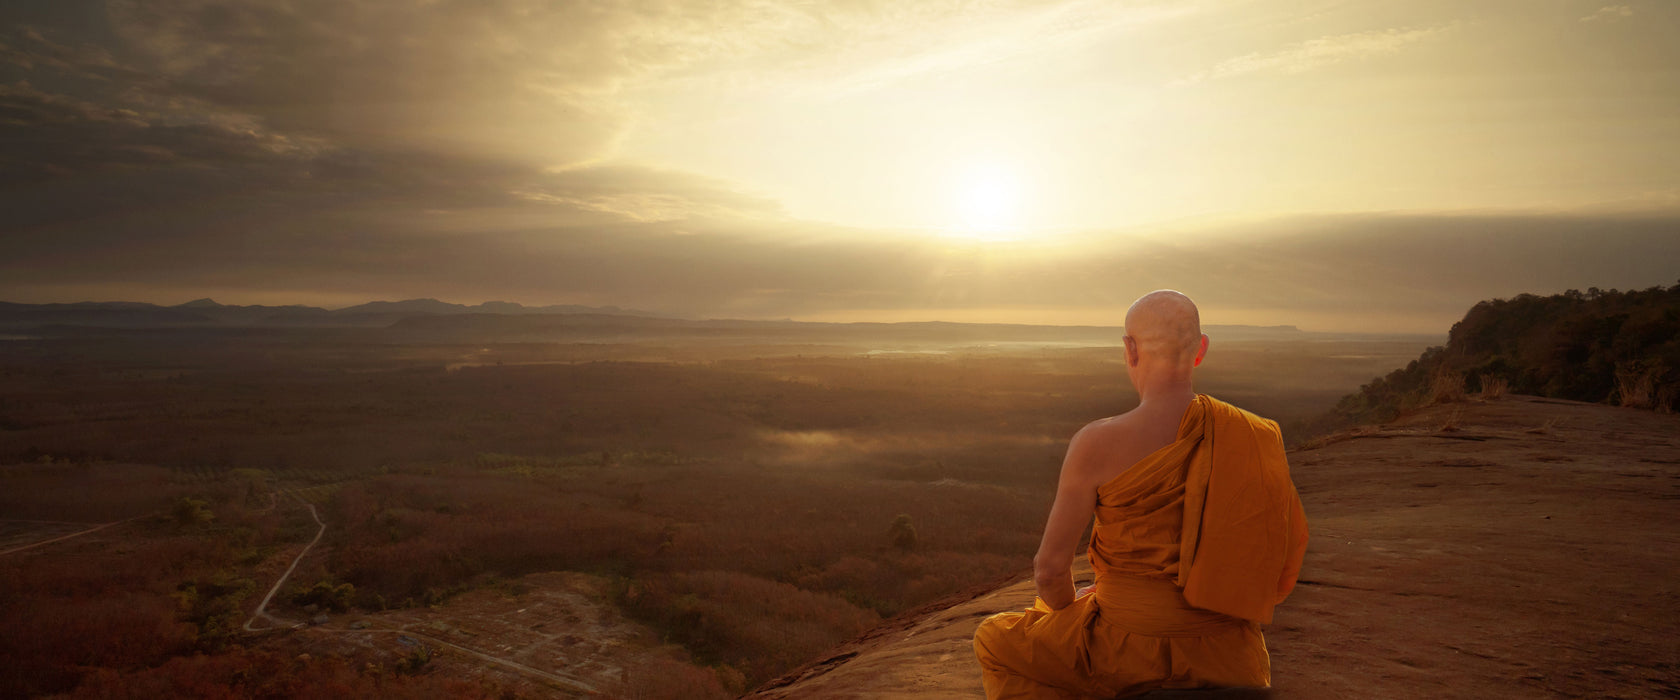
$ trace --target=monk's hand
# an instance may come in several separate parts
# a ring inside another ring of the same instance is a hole
[[[1035,581],[1038,597],[1053,610],[1060,610],[1073,602],[1075,598],[1075,586],[1071,571],[1064,566],[1056,566],[1047,569],[1035,566]]]

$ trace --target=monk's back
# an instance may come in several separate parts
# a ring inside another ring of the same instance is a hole
[[[1103,456],[1095,481],[1099,484],[1107,483],[1147,456],[1175,442],[1183,419],[1194,397],[1187,397],[1181,401],[1165,401],[1158,405],[1141,406],[1124,414],[1095,421],[1085,428],[1097,441],[1099,450]]]
[[[1109,447],[1096,469],[1113,471],[1115,476],[1097,485],[1093,507],[1095,518],[1087,551],[1097,579],[1093,591],[1054,611],[1041,597],[1027,611],[999,613],[982,622],[974,639],[989,696],[1022,698],[1119,697],[1156,689],[1226,686],[1263,687],[1270,683],[1270,663],[1258,621],[1193,605],[1185,596],[1180,579],[1194,568],[1185,543],[1195,541],[1187,531],[1191,511],[1201,514],[1206,490],[1205,478],[1194,489],[1198,466],[1215,459],[1235,469],[1242,468],[1243,429],[1250,425],[1272,430],[1270,423],[1204,395],[1195,397],[1174,419],[1163,438],[1161,412],[1133,412],[1091,426],[1104,441],[1092,448]],[[1246,577],[1226,568],[1220,575],[1236,580]]]
[[[1269,685],[1269,659],[1260,627],[1294,584],[1306,542],[1304,521],[1276,424],[1194,391],[1192,373],[1206,355],[1208,338],[1200,332],[1199,313],[1188,297],[1170,289],[1141,296],[1126,312],[1125,369],[1140,403],[1131,412],[1088,424],[1071,440],[1034,566],[1034,582],[1039,595],[1030,609],[988,616],[975,631],[974,644],[988,698],[1114,698],[1165,688]],[[1088,550],[1096,581],[1091,590],[1077,591],[1071,572],[1073,553],[1094,516]]]
[[[1178,576],[1185,491],[1184,460],[1172,454],[1186,449],[1181,430],[1193,400],[1181,406],[1166,406],[1177,414],[1158,409],[1146,413],[1142,408],[1115,418],[1115,438],[1128,441],[1114,448],[1119,466],[1112,477],[1099,480],[1094,507],[1095,520],[1088,548],[1089,560],[1099,577],[1114,575],[1173,580]]]

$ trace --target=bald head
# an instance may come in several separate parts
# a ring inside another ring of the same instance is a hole
[[[1202,336],[1197,307],[1186,295],[1172,290],[1156,290],[1138,299],[1129,309],[1125,321],[1126,335],[1133,340],[1140,358],[1187,366],[1193,365],[1200,348]]]

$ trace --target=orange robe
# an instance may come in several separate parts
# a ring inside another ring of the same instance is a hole
[[[1111,698],[1162,689],[1226,686],[1266,687],[1270,685],[1269,659],[1260,627],[1294,587],[1307,542],[1306,519],[1290,476],[1277,423],[1199,394],[1183,416],[1175,442],[1150,454],[1099,488],[1089,558],[1096,575],[1095,591],[1054,612],[1039,598],[1026,612],[999,613],[984,620],[973,638],[988,698]]]

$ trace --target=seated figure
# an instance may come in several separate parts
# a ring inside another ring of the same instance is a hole
[[[1270,687],[1269,657],[1260,627],[1294,587],[1307,543],[1305,515],[1289,474],[1278,424],[1194,391],[1191,376],[1208,349],[1195,305],[1183,294],[1163,289],[1141,297],[1126,313],[1124,345],[1127,372],[1141,400],[1134,410],[1088,424],[1071,439],[1033,572],[1038,596],[1030,610],[996,614],[983,621],[973,637],[988,698],[1114,698],[1167,688]],[[1076,592],[1071,569],[1078,542],[1095,516],[1088,552],[1096,584]]]

